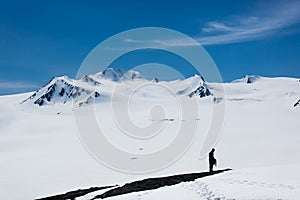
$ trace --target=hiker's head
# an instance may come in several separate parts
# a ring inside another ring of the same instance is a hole
[[[212,152],[216,151],[214,150],[216,149],[212,148]]]

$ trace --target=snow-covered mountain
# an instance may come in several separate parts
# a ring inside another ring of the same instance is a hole
[[[235,80],[232,82],[243,82],[249,84],[253,83],[255,82],[261,78],[262,78],[261,76],[251,75],[246,75],[240,79]]]
[[[145,79],[145,78],[140,72],[132,70],[127,70],[111,68],[108,68],[100,72],[95,74],[94,77],[96,77],[99,79],[105,79],[117,82],[124,81],[139,79]]]
[[[93,91],[76,85],[75,81],[65,76],[61,77],[57,77],[53,78],[44,86],[33,94],[28,98],[21,103],[24,103],[31,102],[40,106],[48,105],[58,103],[58,102],[65,103],[71,100],[77,99],[83,96],[87,96],[92,94],[94,92]],[[85,76],[84,80],[90,81]]]
[[[117,84],[128,84],[129,81],[132,85],[137,80],[139,85],[141,80],[144,83],[155,83],[160,84],[157,77],[151,81],[147,80],[140,72],[132,70],[125,71],[121,69],[107,68],[105,70],[95,74],[85,76],[78,80],[71,79],[66,76],[52,78],[48,83],[22,102],[22,104],[35,104],[40,106],[53,105],[57,103],[65,104],[72,101],[80,106],[95,102],[95,99],[101,99],[104,93],[108,96],[110,96],[114,86]],[[178,95],[186,95],[190,97],[197,96],[201,98],[212,95],[206,83],[203,78],[195,74],[193,77],[181,81],[173,82],[163,82],[171,87],[186,87],[182,90],[177,92]]]
[[[202,76],[195,75],[183,81],[190,87],[187,87],[184,89],[177,92],[178,96],[179,95],[187,94],[190,97],[197,96],[201,98],[212,95],[207,84]]]

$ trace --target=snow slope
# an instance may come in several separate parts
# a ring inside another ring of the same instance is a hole
[[[181,199],[300,199],[300,175],[299,171],[300,161],[298,154],[300,150],[299,120],[300,114],[300,106],[293,107],[300,98],[300,83],[298,79],[288,78],[276,78],[256,77],[254,81],[237,81],[223,84],[226,92],[226,116],[222,135],[215,147],[218,161],[218,169],[230,167],[235,170],[218,175],[155,190],[114,197],[108,199],[162,199],[166,198]],[[197,119],[184,119],[188,120],[200,120],[201,128],[195,140],[184,156],[172,165],[162,170],[147,174],[135,175],[118,172],[102,165],[92,158],[83,147],[77,134],[72,109],[73,99],[69,101],[65,91],[63,96],[58,95],[61,90],[57,89],[52,102],[47,102],[44,107],[33,103],[47,93],[49,86],[41,88],[32,99],[33,93],[5,96],[0,96],[0,159],[0,199],[30,199],[57,194],[80,188],[88,188],[92,186],[99,186],[120,184],[148,177],[152,177],[203,171],[207,170],[207,160],[199,158],[200,147],[203,141],[203,135],[209,124],[211,117],[211,105],[215,96],[208,96],[204,98],[191,97],[197,99],[203,111]],[[160,104],[166,106],[166,118],[175,120],[171,121],[164,121],[166,128],[164,133],[155,144],[133,142],[120,135],[118,131],[114,126],[108,105],[111,94],[110,88],[119,83],[122,92],[125,87],[129,90],[147,79],[140,78],[133,80],[112,81],[107,78],[97,80],[95,76],[89,76],[99,83],[82,79],[80,87],[92,93],[84,95],[77,99],[78,103],[83,102],[96,92],[105,97],[103,101],[97,101],[96,111],[99,115],[98,120],[105,125],[104,129],[109,139],[115,144],[122,148],[132,152],[151,152],[158,148],[162,148],[173,138],[181,120],[176,114],[177,105],[171,94],[166,90],[155,86],[143,88],[136,93],[130,108],[132,120],[146,125],[150,123],[149,110],[154,104]],[[194,79],[181,80],[166,83],[181,95],[187,96],[198,87],[185,88],[182,82]],[[217,94],[221,83],[205,83],[212,94]],[[72,80],[62,77],[49,84],[57,83],[56,87],[61,89],[63,82],[72,83]],[[121,91],[116,97],[121,100],[123,95]],[[90,194],[80,199],[90,199],[92,195]],[[154,84],[164,84],[162,81]],[[95,92],[94,85],[98,86]],[[19,104],[27,99],[25,103]]]
[[[188,199],[199,200],[216,199],[214,200],[237,199],[298,199],[300,191],[299,187],[300,181],[292,174],[299,169],[300,165],[294,165],[292,166],[280,166],[261,168],[243,169],[216,175],[209,177],[205,177],[192,182],[186,182],[173,186],[165,187],[154,190],[140,192],[107,198],[113,200],[130,200],[141,199],[145,200],[162,199],[167,199],[171,198],[177,200]],[[78,199],[90,199],[87,195]],[[92,194],[96,197],[96,192]]]

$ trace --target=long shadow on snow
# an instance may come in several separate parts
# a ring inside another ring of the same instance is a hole
[[[102,199],[129,193],[142,191],[156,189],[161,187],[174,185],[183,182],[193,181],[196,179],[216,174],[231,170],[232,169],[226,169],[222,170],[218,170],[213,172],[203,172],[199,173],[183,174],[164,177],[152,178],[150,178],[138,181],[135,181],[116,188],[114,188],[100,195],[95,196],[93,199]]]
[[[70,199],[72,200],[78,197],[97,191],[114,187],[116,187],[100,195],[95,196],[93,199],[102,199],[106,198],[134,192],[144,191],[149,190],[156,189],[161,187],[174,185],[183,182],[193,181],[196,179],[220,173],[231,170],[232,169],[226,169],[222,170],[218,170],[213,172],[205,172],[197,173],[183,174],[164,177],[150,178],[125,184],[125,185],[117,187],[117,186],[92,187],[87,189],[80,189],[62,194],[51,196],[43,198],[37,199],[35,200],[63,200]]]
[[[36,199],[37,200],[64,200],[68,199],[73,200],[78,197],[80,197],[90,193],[93,192],[100,190],[107,189],[116,186],[105,186],[103,187],[93,187],[86,189],[80,189],[73,191],[68,192],[63,194],[60,194],[52,196]]]

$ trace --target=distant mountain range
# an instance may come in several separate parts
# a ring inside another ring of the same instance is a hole
[[[132,84],[136,83],[138,84],[145,83],[161,84],[157,77],[152,80],[147,80],[140,72],[132,70],[125,71],[121,69],[108,68],[103,71],[90,75],[86,75],[77,81],[66,76],[52,78],[48,83],[35,92],[28,98],[23,101],[22,104],[28,103],[40,106],[52,105],[58,103],[65,104],[69,102],[74,102],[80,106],[94,102],[111,96],[113,87],[119,84],[124,84],[128,83]],[[170,85],[174,84],[186,86],[184,89],[177,91],[176,95],[185,95],[191,98],[194,97],[198,97],[202,98],[213,95],[202,76],[195,75],[187,79],[167,82],[162,83]]]

